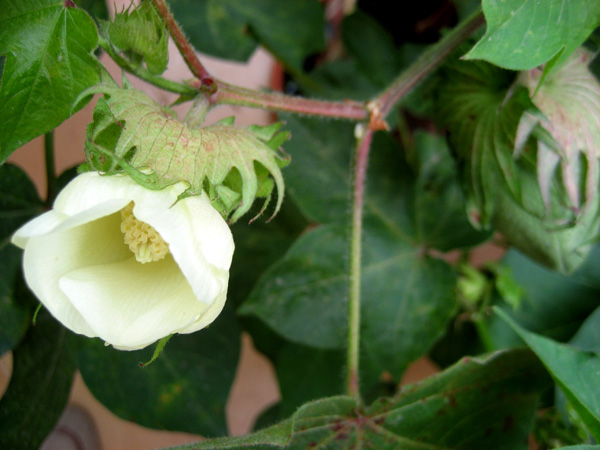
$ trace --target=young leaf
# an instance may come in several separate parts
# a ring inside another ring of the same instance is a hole
[[[600,391],[598,391],[598,378],[600,371],[600,354],[580,351],[570,346],[558,343],[549,339],[530,332],[520,326],[501,310],[496,307],[495,312],[510,325],[536,354],[548,369],[562,391],[596,440],[600,440]]]
[[[482,59],[502,67],[515,70],[531,69],[548,61],[562,50],[561,60],[567,58],[573,50],[580,46],[596,27],[600,26],[600,3],[596,0],[573,0],[566,2],[562,0],[509,0],[500,2],[493,0],[483,0],[482,5],[487,24],[486,34],[465,57],[469,59]]]
[[[92,19],[82,10],[72,7],[72,3],[61,0],[31,0],[25,1],[7,0],[0,10],[0,55],[7,55],[0,86],[0,164],[16,149],[35,137],[53,129],[72,114],[73,102],[81,92],[99,81],[98,62],[92,53],[98,42],[97,29]],[[85,102],[80,102],[78,108],[84,107]]]
[[[67,402],[75,370],[74,363],[69,342],[72,336],[51,317],[46,311],[42,311],[39,315],[35,326],[31,327],[25,338],[13,352],[13,372],[7,391],[0,400],[0,447],[4,449],[31,448],[39,448],[46,435],[52,430],[59,418]]]
[[[138,364],[151,360],[153,348],[132,352],[126,352],[108,349],[99,340],[81,339],[78,357],[79,367],[86,384],[97,399],[118,416],[147,427],[190,432],[210,436],[226,435],[225,407],[238,362],[240,347],[240,332],[234,316],[230,309],[226,308],[216,321],[202,333],[176,336],[170,340],[163,353],[147,367],[141,368]]]

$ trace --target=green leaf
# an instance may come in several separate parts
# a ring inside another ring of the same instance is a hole
[[[115,414],[126,420],[130,420],[147,427],[189,432],[209,436],[223,435],[227,433],[225,417],[225,406],[235,374],[240,350],[240,332],[232,311],[228,306],[215,322],[204,331],[188,335],[179,335],[172,338],[159,358],[147,367],[140,368],[139,364],[151,359],[153,348],[132,352],[119,351],[104,346],[99,340],[82,339],[78,356],[79,368],[86,384],[95,397]]]
[[[571,404],[596,440],[600,440],[600,393],[597,381],[600,370],[600,355],[596,353],[584,352],[567,345],[558,343],[552,340],[528,331],[520,326],[501,310],[496,307],[495,312],[510,325],[543,362]]]
[[[35,137],[53,129],[72,114],[73,102],[81,92],[99,81],[98,60],[91,54],[97,45],[98,37],[95,23],[83,10],[66,6],[64,0],[30,0],[26,2],[15,0],[6,0],[0,11],[0,53],[6,57],[0,88],[0,163],[4,162],[13,151]],[[86,102],[81,102],[77,108],[83,107]]]
[[[11,235],[24,223],[35,216],[43,212],[42,202],[33,183],[22,169],[11,164],[5,164],[0,167],[0,246],[6,245]]]
[[[244,301],[260,276],[268,267],[282,257],[298,236],[307,226],[306,220],[298,210],[292,199],[288,197],[283,204],[281,210],[275,218],[267,223],[263,221],[255,221],[250,224],[239,222],[233,225],[231,229],[235,244],[235,250],[230,271],[230,278],[227,296],[228,302],[238,305]],[[256,208],[249,213],[254,215]]]
[[[39,448],[46,435],[54,428],[67,402],[75,370],[75,367],[69,342],[72,336],[45,311],[40,313],[36,325],[31,327],[25,338],[13,352],[13,371],[7,391],[0,400],[0,447],[6,449]]]
[[[283,347],[276,359],[275,366],[281,397],[279,408],[280,417],[287,417],[291,415],[303,404],[316,399],[342,394],[344,383],[343,384],[344,375],[345,355],[344,351],[321,350],[289,343]]]
[[[522,326],[531,331],[559,341],[569,340],[581,325],[582,319],[588,316],[597,306],[600,293],[600,284],[597,279],[589,277],[585,273],[596,271],[600,260],[600,247],[596,246],[585,263],[574,274],[567,276],[557,273],[537,264],[514,250],[509,251],[502,260],[502,265],[510,269],[513,278],[524,290],[523,298],[518,307],[501,306],[505,313]],[[496,348],[519,345],[520,341],[507,327],[505,323],[496,316],[492,316],[486,322],[492,339]]]
[[[482,5],[487,24],[486,34],[465,57],[471,59],[483,59],[499,66],[515,70],[531,69],[548,61],[563,49],[562,59],[568,57],[574,49],[580,46],[596,27],[600,26],[600,4],[595,0],[573,0],[566,2],[562,0],[508,0],[500,2],[493,0],[483,0]]]
[[[477,244],[489,237],[489,232],[477,232],[470,224],[465,213],[465,200],[460,187],[457,173],[447,147],[442,138],[418,130],[415,136],[415,148],[409,156],[414,156],[416,168],[409,168],[402,150],[387,133],[376,133],[369,169],[365,207],[365,213],[377,216],[384,222],[395,223],[396,232],[405,242],[445,250]],[[294,138],[285,146],[294,161],[286,170],[286,183],[288,191],[308,218],[320,223],[342,222],[348,218],[349,203],[351,155],[355,144],[351,125],[343,122],[330,122],[302,119],[286,116],[286,126],[291,132]]]
[[[600,306],[589,316],[587,318],[577,332],[569,342],[572,345],[584,351],[600,354]]]
[[[358,67],[380,88],[384,88],[397,76],[404,65],[404,61],[394,43],[392,37],[376,20],[359,10],[343,19],[341,31],[343,41],[347,50],[356,58]]]
[[[408,387],[394,398],[384,398],[363,411],[357,410],[354,399],[347,397],[334,397],[316,401],[303,406],[289,419],[275,426],[246,437],[203,442],[184,447],[189,450],[232,449],[267,449],[276,446],[291,450],[316,448],[341,450],[348,449],[408,450],[439,449],[468,450],[479,448],[493,450],[527,450],[527,432],[532,422],[539,391],[546,385],[547,379],[541,366],[529,351],[498,352],[482,358],[465,359],[446,371],[419,384]],[[283,435],[286,431],[291,440],[287,446]]]
[[[16,247],[9,244],[0,247],[0,355],[15,348],[25,334],[31,322],[31,310],[27,302],[23,301],[23,294],[15,292],[16,284],[19,280],[22,252]]]
[[[91,15],[97,23],[100,20],[109,20],[109,15],[106,0],[74,0],[77,5],[78,6],[83,9]]]
[[[304,59],[325,47],[323,9],[317,0],[288,0],[284,3],[277,0],[256,0],[249,2],[242,0],[172,0],[170,4],[177,19],[183,26],[190,38],[192,43],[198,50],[218,57],[239,60],[247,60],[259,43],[269,50],[287,66],[295,71],[301,71]]]
[[[562,447],[556,450],[600,450],[600,446],[596,445],[573,445],[575,446]]]
[[[259,189],[256,164],[261,165],[273,177],[277,190],[277,202],[274,214],[279,210],[283,201],[284,183],[280,168],[285,159],[267,144],[278,131],[278,127],[268,126],[257,134],[251,130],[222,123],[203,128],[191,128],[178,120],[175,112],[167,107],[163,107],[142,92],[127,86],[122,89],[108,83],[86,90],[85,95],[96,93],[106,94],[95,110],[93,125],[88,126],[87,141],[88,160],[95,170],[112,172],[120,167],[148,189],[157,189],[185,180],[190,186],[185,195],[199,194],[209,184],[208,194],[225,217],[231,215],[230,221],[234,222],[250,209]],[[232,208],[228,208],[219,196],[221,187],[223,192],[240,194],[241,198]],[[241,177],[241,183],[229,183],[228,176],[232,171]],[[151,174],[142,173],[139,169],[151,168]],[[242,191],[234,191],[237,184]]]
[[[345,220],[349,213],[351,156],[355,143],[352,124],[339,121],[326,121],[301,119],[291,116],[282,116],[293,137],[286,146],[286,151],[292,156],[293,162],[286,170],[286,183],[289,195],[293,197],[303,214],[308,218],[319,223],[327,223]]]
[[[380,374],[387,370],[397,380],[409,363],[426,352],[440,334],[455,309],[453,290],[455,281],[454,273],[446,263],[423,256],[418,256],[416,250],[397,241],[384,224],[374,220],[365,223],[364,259],[362,289],[362,353],[368,379],[371,383],[376,382]],[[343,348],[346,334],[346,305],[348,278],[345,260],[346,244],[341,227],[323,226],[302,236],[279,263],[275,265],[261,278],[239,312],[257,316],[286,338],[298,343],[323,349]]]
[[[295,342],[324,349],[343,348],[345,340],[346,320],[346,303],[348,279],[346,265],[343,256],[346,252],[346,244],[342,227],[323,226],[304,234],[295,242],[283,258],[270,268],[259,281],[247,300],[239,310],[242,314],[250,314],[258,316],[283,336]]]
[[[451,156],[445,139],[441,136],[428,133],[418,130],[414,135],[415,145],[413,152],[418,168],[418,174],[415,183],[415,199],[414,218],[419,242],[442,251],[447,251],[458,248],[474,246],[488,239],[491,235],[490,231],[481,231],[475,230],[468,220],[465,210],[465,200],[463,192],[459,184],[456,163]]]
[[[37,194],[36,188],[24,172],[16,166],[9,164],[5,164],[0,167],[0,355],[14,348],[24,335],[29,325],[31,314],[28,303],[23,301],[23,294],[16,292],[16,284],[19,280],[21,260],[21,251],[10,243],[10,237],[16,230],[28,220],[43,212],[42,203]]]
[[[443,331],[455,308],[455,274],[448,264],[427,255],[428,247],[435,245],[445,249],[478,241],[465,238],[474,231],[465,218],[462,199],[455,177],[448,173],[443,156],[438,165],[425,157],[421,166],[422,180],[416,179],[403,157],[401,150],[389,136],[382,133],[375,136],[369,169],[363,232],[362,329],[363,362],[365,385],[376,383],[383,371],[388,371],[397,381],[408,363],[426,352]],[[269,269],[256,285],[240,312],[258,317],[287,339],[299,344],[324,349],[338,349],[344,346],[346,335],[346,304],[348,279],[346,231],[349,227],[347,215],[347,191],[350,187],[349,170],[352,139],[347,137],[352,129],[345,124],[325,123],[290,118],[287,123],[294,136],[289,148],[295,161],[286,171],[289,191],[308,217],[330,223],[303,234],[281,260]],[[442,207],[448,209],[440,218],[439,212]]]

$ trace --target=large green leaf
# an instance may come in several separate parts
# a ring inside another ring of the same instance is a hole
[[[483,59],[499,66],[515,70],[531,69],[548,61],[562,51],[559,58],[563,59],[580,46],[596,27],[600,26],[600,3],[596,0],[543,0],[507,0],[500,2],[493,0],[483,0],[482,5],[487,24],[486,34],[465,57],[472,59]]]
[[[268,222],[256,220],[249,224],[244,221],[238,222],[231,227],[235,244],[235,250],[230,271],[230,278],[227,299],[237,305],[244,301],[260,276],[269,266],[282,257],[297,237],[306,228],[306,221],[290,197],[286,199],[280,211],[274,219]],[[250,214],[254,216],[260,211],[255,208]]]
[[[596,270],[600,261],[600,248],[596,246],[590,256],[577,272],[569,276],[552,271],[534,262],[515,250],[508,251],[501,263],[509,269],[514,279],[524,290],[524,295],[518,306],[514,309],[505,304],[500,306],[508,315],[525,328],[531,331],[559,341],[565,341],[571,338],[581,325],[582,319],[586,317],[597,307],[600,294],[600,283],[586,274]],[[520,341],[505,323],[495,315],[486,320],[493,343],[497,348],[518,345]]]
[[[443,157],[438,156],[439,165],[433,153],[438,150],[446,151],[445,146],[425,145],[419,170],[423,178],[416,178],[404,159],[401,150],[385,133],[374,139],[366,196],[363,236],[362,319],[363,376],[366,386],[376,382],[384,370],[399,378],[408,363],[425,353],[442,331],[454,310],[455,274],[448,264],[427,255],[430,245],[446,249],[469,243],[466,237],[474,231],[465,218],[463,200],[455,178],[450,176]],[[294,162],[289,168],[288,185],[299,205],[309,216],[332,223],[307,232],[294,244],[284,258],[276,264],[260,279],[241,312],[259,317],[280,334],[293,342],[323,349],[338,349],[344,346],[346,335],[346,304],[348,280],[347,199],[344,191],[348,188],[349,144],[344,137],[349,127],[327,124],[334,129],[326,131],[322,125],[293,119],[289,121],[296,144],[292,149]],[[317,130],[326,132],[316,141]]]
[[[151,348],[133,352],[125,352],[108,348],[98,340],[82,339],[78,358],[80,370],[86,384],[97,399],[118,416],[148,427],[190,432],[207,436],[223,435],[227,433],[225,417],[225,406],[236,370],[240,347],[240,332],[231,309],[227,307],[212,325],[206,329],[189,335],[178,335],[171,339],[160,356],[148,366],[141,368],[138,364],[150,361],[152,354]]]
[[[600,446],[596,445],[573,445],[575,446],[562,447],[556,450],[600,450]]]
[[[315,399],[334,396],[342,394],[344,383],[344,351],[321,350],[289,343],[283,347],[279,353],[275,362],[275,366],[281,397],[279,405],[279,413],[282,418],[289,417],[303,404]]]
[[[7,55],[0,86],[0,163],[4,162],[13,151],[35,137],[53,129],[72,114],[73,103],[82,91],[99,81],[98,60],[91,54],[97,45],[98,37],[95,23],[83,10],[68,6],[69,2],[61,0],[5,0],[0,9],[0,55]],[[79,103],[78,108],[83,107],[85,103]]]
[[[343,256],[347,251],[342,227],[322,226],[303,235],[295,242],[283,258],[269,269],[259,281],[246,302],[242,306],[239,312],[258,316],[284,337],[301,344],[327,349],[342,348],[345,341],[346,319],[346,303],[348,279],[345,260]]]
[[[37,193],[35,186],[22,169],[16,166],[9,164],[5,164],[0,167],[0,246],[4,245],[9,239],[12,234],[24,223],[28,220],[39,214],[43,211],[42,203]]]
[[[338,121],[324,121],[301,119],[285,115],[286,129],[290,130],[293,137],[286,146],[286,151],[291,155],[293,162],[286,169],[286,185],[288,192],[294,199],[305,216],[314,221],[321,223],[345,221],[349,213],[349,196],[352,154],[355,143],[352,124]]]
[[[500,315],[519,335],[541,360],[548,369],[562,391],[596,440],[600,440],[600,392],[598,388],[598,375],[600,371],[600,355],[597,353],[581,351],[571,346],[560,344],[552,340],[528,331],[521,327],[500,309],[496,309],[496,313]]]
[[[10,237],[23,223],[42,212],[42,204],[37,194],[36,188],[24,172],[16,166],[10,164],[6,164],[0,167],[0,355],[13,348],[23,336],[30,322],[30,312],[29,305],[23,302],[23,298],[18,299],[15,290],[19,278],[21,261],[21,251],[10,243]]]
[[[432,134],[421,131],[416,131],[414,138],[415,143],[413,153],[418,172],[415,182],[414,195],[414,217],[417,240],[423,244],[443,251],[476,245],[490,237],[491,231],[476,231],[468,220],[465,210],[465,201],[463,192],[457,180],[458,176],[455,160],[451,156],[446,141],[442,136]]]
[[[399,73],[405,62],[393,41],[392,37],[376,20],[359,10],[344,18],[341,29],[342,37],[346,48],[356,59],[358,68],[362,71],[380,88],[386,87]]]
[[[0,447],[4,449],[35,449],[39,447],[46,436],[53,428],[61,415],[68,399],[75,369],[70,346],[71,334],[43,310],[38,316],[36,325],[31,327],[25,338],[13,352],[13,371],[7,391],[0,400]]]
[[[198,50],[223,58],[245,60],[249,57],[259,42],[286,65],[296,71],[301,70],[304,59],[324,47],[324,20],[322,7],[317,0],[289,0],[282,2],[275,0],[255,0],[251,2],[243,0],[174,0],[170,2],[176,18],[181,22],[193,44]]]
[[[386,133],[376,134],[372,145],[364,210],[367,216],[375,216],[393,228],[398,238],[409,244],[436,248],[444,251],[454,248],[477,244],[487,237],[488,233],[475,231],[468,221],[465,212],[465,200],[460,188],[455,164],[450,157],[447,146],[440,137],[419,131],[415,135],[415,147],[409,155]],[[288,191],[308,218],[320,223],[343,222],[347,220],[349,212],[349,192],[351,188],[351,174],[352,154],[354,146],[353,125],[341,122],[326,122],[285,116],[286,128],[291,131],[293,138],[286,146],[286,151],[291,155],[293,163],[286,168],[286,184]],[[413,161],[412,168],[407,164],[407,157]]]
[[[598,307],[583,323],[581,327],[569,342],[570,344],[575,346],[584,351],[592,352],[600,354],[600,307]]]
[[[464,359],[446,371],[419,384],[408,387],[395,397],[383,399],[362,411],[358,410],[354,400],[348,397],[334,397],[316,401],[303,406],[288,420],[250,436],[204,442],[184,447],[189,450],[232,449],[267,449],[276,446],[292,450],[316,448],[327,450],[354,450],[370,448],[381,450],[432,450],[437,449],[469,450],[481,448],[492,450],[527,450],[527,433],[532,421],[539,392],[545,387],[547,379],[540,364],[529,351],[498,352],[483,358]]]
[[[31,318],[31,311],[30,306],[27,302],[23,302],[24,298],[20,293],[15,292],[19,278],[22,253],[17,247],[8,244],[0,247],[0,355],[8,351],[13,349],[23,337],[30,324]]]

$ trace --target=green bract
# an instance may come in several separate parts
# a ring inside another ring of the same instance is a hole
[[[558,72],[550,78],[548,87],[543,86],[531,102],[527,87],[535,88],[535,81],[526,87],[518,83],[516,74],[481,62],[458,62],[450,65],[445,72],[446,83],[440,91],[439,110],[442,121],[449,129],[451,143],[461,163],[463,179],[468,193],[468,214],[473,223],[481,227],[493,226],[521,251],[544,264],[562,272],[570,272],[580,264],[590,250],[599,228],[598,197],[590,194],[598,189],[596,162],[585,136],[574,139],[576,133],[597,134],[597,115],[590,106],[597,98],[584,101],[582,97],[590,95],[588,83],[571,82],[569,77]],[[559,178],[554,170],[559,157],[554,157],[552,151],[560,151],[561,146],[570,148],[570,156],[562,162],[567,164],[584,151],[589,161],[579,163],[579,170],[564,171],[566,178]],[[582,183],[586,169],[590,175],[585,191],[587,202],[585,209],[580,209],[573,194]],[[545,129],[538,125],[539,120],[531,120],[533,110],[540,117],[540,110],[549,117],[543,120]],[[559,125],[556,121],[558,116],[563,117],[562,132],[558,131]],[[571,147],[563,138],[568,135],[575,147]]]
[[[588,69],[587,64],[592,56],[588,53],[577,52],[560,67],[555,70],[539,85],[544,73],[540,68],[520,73],[519,82],[526,86],[538,111],[526,112],[523,116],[519,125],[516,144],[518,151],[530,135],[541,136],[537,141],[537,154],[538,178],[545,202],[549,205],[551,183],[560,162],[562,181],[573,209],[578,211],[596,200],[598,193],[600,142],[600,84]],[[544,138],[548,133],[553,140]],[[581,183],[584,178],[586,183]]]
[[[234,127],[231,119],[203,128],[196,128],[179,121],[174,111],[157,103],[142,92],[132,88],[125,80],[123,89],[113,85],[103,84],[87,91],[83,94],[104,93],[95,110],[93,123],[88,126],[86,149],[89,165],[95,170],[107,173],[124,170],[139,183],[151,189],[158,189],[182,181],[188,182],[189,188],[183,195],[194,195],[206,191],[216,208],[233,223],[248,211],[256,197],[266,198],[263,210],[268,203],[274,186],[277,185],[278,197],[274,215],[280,209],[284,193],[284,183],[280,169],[289,161],[278,152],[279,145],[288,137],[288,133],[277,133],[281,127],[280,123],[264,127],[254,126],[244,128]]]

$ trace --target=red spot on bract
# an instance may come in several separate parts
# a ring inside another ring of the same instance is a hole
[[[67,8],[75,8],[77,7],[73,0],[64,0],[64,7]]]

